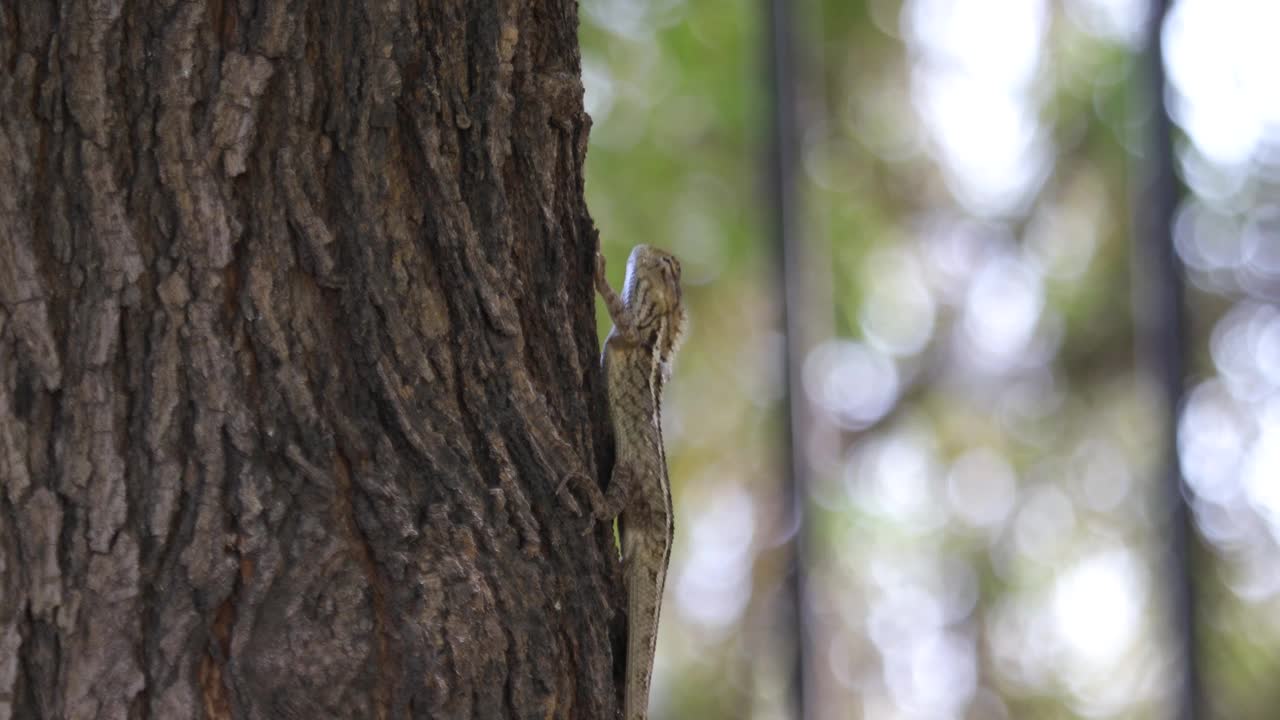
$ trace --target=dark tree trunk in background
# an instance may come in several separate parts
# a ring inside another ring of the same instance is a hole
[[[0,12],[0,718],[608,718],[617,704],[609,625],[621,595],[607,531],[587,541],[553,489],[567,472],[601,475],[605,447],[591,281],[596,236],[584,204],[582,172],[589,122],[584,111],[573,0],[72,1],[6,0]]]

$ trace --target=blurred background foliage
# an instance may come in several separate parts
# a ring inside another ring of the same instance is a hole
[[[804,448],[814,468],[807,528],[814,719],[1172,718],[1176,625],[1168,617],[1158,465],[1164,407],[1134,353],[1132,207],[1148,111],[1137,99],[1146,2],[1134,0],[816,0],[796,5],[797,92],[804,124],[800,161],[814,346],[803,363],[804,388],[818,421]],[[764,176],[768,127],[765,4],[757,0],[581,0],[583,69],[592,128],[586,192],[617,287],[631,245],[650,242],[680,255],[693,324],[666,398],[664,422],[677,506],[677,532],[655,672],[655,718],[788,718],[793,636],[779,618],[786,545],[795,532],[783,510],[782,337]],[[1183,188],[1173,238],[1189,277],[1190,372],[1176,440],[1197,534],[1191,565],[1198,596],[1199,659],[1213,718],[1280,718],[1280,63],[1280,4],[1272,0],[1175,0],[1164,27],[1168,106],[1178,129],[1175,165]]]

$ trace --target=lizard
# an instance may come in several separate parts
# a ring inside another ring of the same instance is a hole
[[[597,251],[594,282],[613,323],[601,356],[616,459],[606,493],[591,481],[584,482],[592,507],[593,522],[610,522],[618,516],[627,599],[627,636],[624,720],[645,720],[661,605],[674,531],[671,489],[661,431],[661,395],[688,323],[680,286],[681,263],[671,254],[641,243],[629,255],[621,297],[607,282],[604,256]]]

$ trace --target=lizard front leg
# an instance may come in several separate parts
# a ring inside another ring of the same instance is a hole
[[[638,342],[638,333],[630,310],[623,299],[616,293],[607,280],[606,269],[606,260],[602,253],[597,252],[594,282],[596,291],[600,294],[605,303],[609,316],[613,323],[613,333],[628,345],[633,345]]]

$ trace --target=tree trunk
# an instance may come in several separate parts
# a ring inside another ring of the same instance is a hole
[[[590,538],[554,490],[572,472],[600,478],[610,462],[598,370],[592,274],[596,234],[584,204],[582,170],[590,119],[583,112],[575,3],[570,0],[267,1],[6,0],[0,8],[0,648],[0,718],[610,718],[616,714],[620,578],[609,531],[600,526]]]

